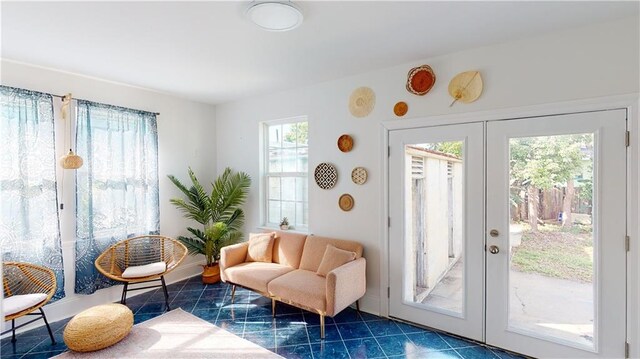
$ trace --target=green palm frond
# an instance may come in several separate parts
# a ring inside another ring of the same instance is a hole
[[[170,202],[183,212],[184,216],[203,225],[203,230],[195,229],[190,227],[186,229],[195,237],[179,237],[192,254],[202,254],[206,256],[208,265],[219,260],[221,247],[236,243],[242,238],[242,228],[244,224],[244,212],[240,207],[245,204],[251,184],[251,177],[244,172],[234,173],[227,167],[223,172],[212,184],[212,190],[208,194],[190,167],[187,172],[192,183],[191,187],[187,187],[175,177],[171,175],[167,176],[187,198],[171,198]]]
[[[192,238],[183,236],[179,236],[178,239],[180,242],[184,244],[190,254],[200,254],[203,252],[204,248],[204,242],[196,238]]]

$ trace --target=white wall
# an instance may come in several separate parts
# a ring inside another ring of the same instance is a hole
[[[215,111],[213,106],[184,100],[153,91],[58,71],[6,61],[1,61],[1,85],[17,87],[60,95],[70,92],[77,98],[160,113],[157,118],[158,124],[160,200],[160,224],[161,234],[173,237],[187,233],[185,229],[188,225],[194,225],[183,218],[180,212],[169,203],[170,198],[180,196],[179,192],[167,178],[167,174],[173,174],[184,180],[188,180],[187,169],[190,165],[199,177],[206,183],[216,175],[215,120]],[[75,268],[74,264],[75,222],[74,198],[75,192],[73,171],[66,170],[64,174],[64,195],[61,199],[66,208],[60,212],[64,257],[66,298],[45,307],[49,321],[55,321],[75,314],[84,309],[94,305],[119,300],[122,286],[101,290],[89,296],[74,294],[74,286]],[[170,282],[202,272],[196,264],[204,263],[203,258],[189,257],[166,279]],[[56,142],[58,157],[66,153],[62,133],[64,123],[60,115],[60,100],[54,97],[57,125]],[[62,181],[62,169],[58,167],[58,178],[59,188]]]
[[[216,111],[218,171],[226,166],[247,172],[255,179],[259,178],[259,153],[258,122],[307,114],[309,120],[310,218],[310,231],[315,234],[357,240],[363,242],[368,263],[368,290],[363,302],[363,310],[379,312],[381,219],[381,158],[383,150],[380,138],[380,122],[390,120],[403,121],[392,114],[393,105],[400,100],[409,103],[409,111],[405,118],[413,118],[516,107],[639,92],[638,18],[629,18],[619,21],[595,25],[494,46],[484,47],[415,62],[312,86],[243,100],[217,106]],[[448,82],[456,73],[472,69],[481,70],[485,85],[484,92],[477,102],[467,105],[459,103],[450,108],[451,99],[447,93]],[[422,97],[409,94],[404,87],[408,69],[421,64],[432,65],[438,80],[430,93]],[[367,118],[354,118],[348,111],[348,99],[352,90],[360,86],[370,86],[376,93],[376,107]],[[337,165],[340,179],[336,187],[328,191],[317,188],[312,178],[313,169],[321,162],[331,162]],[[260,225],[258,186],[253,186],[247,208],[247,231]],[[364,166],[369,172],[369,180],[362,187],[350,182],[350,171],[357,166]],[[355,141],[354,149],[345,155],[336,148],[337,138],[344,133],[352,134]],[[356,206],[349,212],[340,211],[337,202],[341,193],[352,193]]]

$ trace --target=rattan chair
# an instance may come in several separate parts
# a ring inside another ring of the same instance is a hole
[[[162,287],[164,292],[166,305],[169,311],[169,298],[164,276],[178,266],[187,254],[187,248],[177,240],[167,237],[155,235],[147,235],[126,239],[118,242],[106,249],[95,261],[95,266],[102,274],[111,279],[124,283],[120,304],[126,304],[127,292],[151,288]],[[160,285],[129,288],[130,285],[146,283],[160,281]]]
[[[43,319],[50,335],[52,344],[56,344],[54,337],[42,307],[50,301],[56,291],[57,286],[56,277],[53,271],[45,267],[23,262],[3,262],[3,286],[4,292],[3,309],[6,313],[11,309],[11,313],[5,315],[4,320],[7,321],[11,320],[11,329],[0,334],[3,335],[11,331],[12,333],[12,342],[16,342],[15,330],[40,319]],[[15,326],[16,319],[27,315],[39,317],[17,326]],[[9,309],[9,302],[13,303]]]

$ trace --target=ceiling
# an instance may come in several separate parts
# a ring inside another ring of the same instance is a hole
[[[298,3],[305,15],[304,23],[293,31],[281,33],[265,32],[246,20],[242,13],[250,2],[1,2],[1,58],[29,63],[149,88],[198,101],[216,104],[251,96],[299,87],[462,50],[629,16],[638,16],[638,2],[363,2],[347,2],[307,1]]]

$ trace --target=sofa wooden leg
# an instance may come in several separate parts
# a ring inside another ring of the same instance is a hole
[[[231,301],[232,303],[234,302],[236,287],[236,285],[232,285]]]
[[[273,297],[272,299],[272,316],[275,317],[276,315],[276,301]]]
[[[356,309],[359,313],[360,311],[359,300],[356,300],[355,305],[356,303]]]
[[[325,339],[325,316],[324,314],[320,314],[320,333],[321,339]]]

